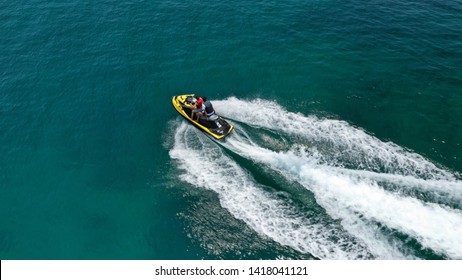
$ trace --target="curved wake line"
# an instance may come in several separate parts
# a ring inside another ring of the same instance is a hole
[[[213,102],[220,109],[219,113],[226,115],[232,115],[235,120],[251,125],[301,137],[313,143],[322,156],[326,157],[331,162],[343,162],[347,161],[361,168],[366,170],[413,176],[417,178],[456,181],[454,174],[438,167],[418,154],[410,152],[391,142],[383,142],[359,129],[353,127],[344,121],[323,119],[319,119],[313,116],[305,116],[301,114],[289,112],[275,102],[259,99],[248,101],[232,97],[225,100]]]
[[[362,173],[363,178],[348,176],[348,170],[318,164],[317,159],[299,150],[291,150],[287,152],[276,152],[237,140],[230,139],[223,145],[242,156],[263,164],[280,173],[290,180],[296,180],[314,193],[319,204],[334,218],[342,219],[345,228],[362,240],[367,239],[364,228],[359,231],[355,227],[359,216],[373,222],[378,222],[415,238],[425,247],[452,258],[462,258],[462,212],[457,210],[430,203],[424,203],[415,198],[398,196],[379,187],[373,176],[368,176],[370,172]],[[423,181],[431,188],[436,188],[439,181],[428,181],[415,179],[405,179],[405,182],[421,183]],[[460,190],[462,186],[461,182],[442,182],[447,185],[446,190]],[[403,180],[404,176],[385,174],[385,178],[390,177]]]
[[[320,223],[298,214],[294,207],[272,194],[264,191],[249,175],[232,160],[221,152],[220,148],[198,133],[191,133],[196,130],[183,122],[175,133],[175,145],[170,151],[171,158],[177,160],[180,168],[185,171],[181,179],[191,184],[215,191],[219,196],[221,205],[225,208],[235,217],[244,221],[247,225],[260,234],[266,236],[283,245],[289,246],[303,253],[309,253],[319,258],[326,259],[350,259],[371,258],[370,253],[361,245],[334,225]],[[385,256],[390,258],[396,256]],[[199,146],[197,141],[201,142]]]
[[[462,182],[456,179],[455,175],[446,170],[440,168],[419,155],[408,151],[392,143],[385,143],[344,122],[318,119],[288,112],[273,102],[261,100],[245,101],[232,98],[224,101],[227,105],[223,112],[234,111],[233,118],[244,123],[309,139],[317,143],[329,142],[332,149],[346,148],[351,160],[365,170],[353,170],[338,166],[336,158],[319,150],[317,146],[307,147],[298,143],[287,151],[276,152],[259,146],[250,140],[244,141],[242,135],[228,139],[224,146],[242,156],[264,165],[282,174],[289,180],[295,180],[314,193],[318,202],[331,216],[342,220],[342,225],[352,234],[362,240],[367,239],[366,234],[371,223],[380,223],[414,238],[425,247],[451,258],[462,258],[462,211],[443,205],[425,202],[413,197],[404,196],[383,189],[379,183],[393,184],[401,189],[414,189],[453,201],[459,205],[462,197]],[[385,167],[386,173],[378,172],[377,163]],[[369,221],[365,223],[358,222],[358,218]]]
[[[430,196],[435,200],[445,200],[441,203],[447,203],[456,205],[460,208],[462,208],[462,182],[458,181],[436,180],[426,180],[409,176],[405,176],[397,174],[390,174],[359,170],[351,170],[343,168],[339,168],[331,167],[332,170],[336,170],[340,174],[342,174],[356,178],[359,180],[371,180],[378,183],[392,184],[401,188],[401,191],[412,190],[422,192]]]
[[[223,154],[223,149],[196,131],[193,141],[187,138],[193,129],[182,123],[175,133],[175,145],[170,151],[171,158],[176,160],[185,173],[180,177],[191,184],[213,190],[219,195],[221,205],[235,217],[245,222],[249,227],[281,244],[289,246],[303,253],[310,253],[320,258],[341,259],[372,258],[395,259],[416,258],[414,249],[382,229],[380,225],[409,236],[418,241],[421,245],[449,258],[462,259],[462,211],[446,206],[453,204],[456,208],[462,205],[462,181],[458,180],[458,175],[437,166],[423,157],[392,143],[384,142],[342,121],[320,119],[289,112],[274,102],[262,100],[243,101],[236,98],[230,98],[223,101],[214,101],[215,107],[220,114],[232,115],[235,120],[257,129],[257,134],[250,133],[238,125],[232,135],[218,144],[237,154],[284,176],[289,182],[296,181],[314,194],[317,202],[333,219],[341,221],[341,227],[330,221],[320,223],[298,212],[296,207],[263,189],[249,174],[232,159]],[[288,142],[283,138],[283,146],[278,139],[279,135],[291,136]],[[424,193],[430,201],[424,202],[418,198],[420,193]],[[263,128],[274,132],[275,138],[268,133],[258,128]],[[261,139],[254,141],[251,136],[256,135]],[[197,163],[206,162],[206,169]],[[268,147],[263,149],[259,142]]]

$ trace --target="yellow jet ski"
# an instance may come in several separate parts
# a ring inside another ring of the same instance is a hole
[[[192,116],[195,118],[191,119],[192,110],[196,109],[196,99],[194,94],[186,94],[184,95],[173,96],[172,101],[173,106],[178,112],[182,116],[198,128],[202,130],[211,136],[216,139],[222,139],[231,133],[233,126],[221,117],[215,114],[207,120],[205,117],[201,117],[197,123],[196,116]]]

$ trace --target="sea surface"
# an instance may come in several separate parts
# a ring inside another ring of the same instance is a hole
[[[0,259],[462,259],[462,0],[240,0],[230,1],[178,0],[150,1],[0,0]],[[214,141],[182,119],[170,104],[172,96],[187,93],[207,96],[218,112],[236,127],[226,141]]]

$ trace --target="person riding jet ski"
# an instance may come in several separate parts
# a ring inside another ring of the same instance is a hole
[[[172,105],[179,114],[199,129],[210,136],[217,140],[223,139],[229,135],[233,129],[233,125],[227,122],[227,120],[217,114],[212,104],[204,96],[202,99],[198,96],[193,94],[182,94],[184,95],[172,96]]]
[[[206,96],[202,97],[203,103],[205,107],[205,114],[207,121],[210,120],[216,120],[218,117],[215,111],[211,102],[207,100]]]
[[[205,104],[203,104],[203,100],[201,97],[197,96],[196,95],[196,100],[195,105],[196,103],[196,108],[191,111],[191,119],[193,119],[194,113],[197,117],[196,122],[199,122],[199,119],[205,114],[206,108]]]

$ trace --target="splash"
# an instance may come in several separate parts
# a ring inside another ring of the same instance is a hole
[[[433,203],[425,203],[416,198],[403,196],[388,192],[379,186],[372,176],[363,175],[362,177],[349,176],[347,172],[319,163],[308,155],[298,151],[276,152],[239,142],[229,141],[225,145],[243,156],[250,158],[260,163],[267,165],[269,169],[282,173],[288,178],[296,180],[315,194],[317,202],[324,207],[333,218],[341,219],[346,229],[359,238],[371,244],[371,240],[367,241],[367,237],[362,231],[355,227],[358,222],[358,217],[371,222],[378,222],[390,228],[406,234],[416,239],[425,247],[452,258],[462,258],[462,212],[457,209],[452,209]]]
[[[242,100],[233,97],[226,100],[216,102],[221,114],[232,116],[236,120],[251,125],[299,137],[307,141],[308,145],[315,146],[318,152],[332,164],[354,166],[356,169],[374,171],[382,173],[409,175],[416,177],[428,179],[442,179],[455,181],[456,177],[452,173],[438,167],[418,154],[409,151],[391,142],[383,142],[359,129],[354,127],[343,121],[338,120],[320,119],[314,116],[307,116],[297,113],[289,112],[275,102],[258,99],[250,101]]]
[[[389,142],[384,142],[342,121],[330,120],[289,112],[274,102],[259,99],[248,101],[231,98],[213,103],[219,113],[232,116],[237,123],[235,132],[220,146],[185,124],[180,125],[175,134],[175,145],[170,151],[170,156],[177,161],[184,172],[181,179],[197,186],[211,189],[219,194],[221,205],[235,217],[242,220],[255,231],[279,243],[303,252],[308,252],[320,258],[333,259],[381,258],[388,259],[418,258],[413,250],[408,248],[402,241],[384,232],[383,228],[405,235],[417,241],[423,247],[448,258],[462,259],[462,184],[458,176],[417,154]],[[314,194],[317,203],[325,210],[329,217],[321,222],[306,215],[288,200],[282,199],[256,182],[249,173],[227,154],[222,147],[264,167],[269,174],[276,173],[286,178],[287,183],[296,182]],[[207,168],[198,167],[197,161],[206,163]],[[186,136],[192,133],[196,135],[192,138]]]
[[[221,205],[225,208],[235,217],[244,221],[247,225],[260,234],[270,238],[283,245],[289,246],[303,253],[309,253],[319,258],[340,259],[357,259],[371,257],[365,248],[356,242],[340,228],[334,224],[319,223],[318,219],[312,219],[297,212],[296,208],[289,202],[278,197],[275,193],[267,192],[243,169],[234,161],[223,153],[222,149],[188,125],[184,123],[176,130],[174,147],[170,151],[171,158],[178,161],[179,167],[185,172],[181,175],[181,179],[193,185],[215,191],[219,196]]]

